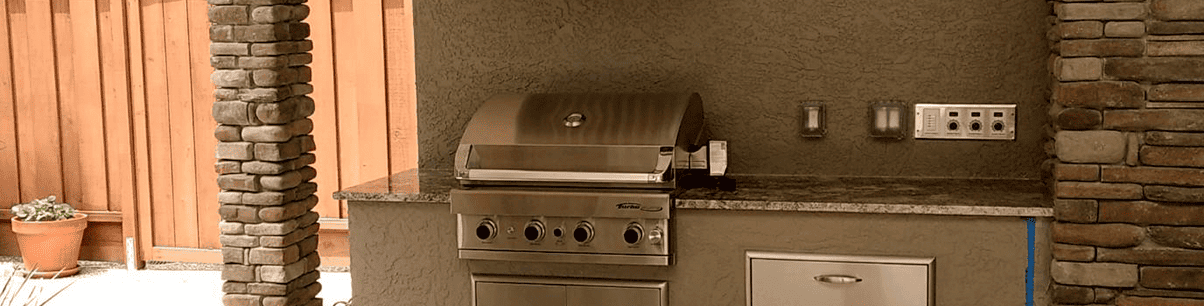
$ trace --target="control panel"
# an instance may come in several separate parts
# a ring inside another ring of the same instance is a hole
[[[1014,140],[1016,124],[1015,114],[1016,104],[915,104],[915,131],[914,138],[919,139],[953,139],[976,140]]]
[[[647,254],[668,255],[667,237],[668,219],[576,217],[522,216],[488,215],[459,215],[460,247],[466,249],[541,252],[594,253],[621,254]]]

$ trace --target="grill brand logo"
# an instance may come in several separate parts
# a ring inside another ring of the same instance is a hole
[[[622,203],[616,204],[616,208],[619,210],[638,210],[646,212],[658,212],[664,209],[661,207],[651,207],[645,208],[639,203],[626,202]]]

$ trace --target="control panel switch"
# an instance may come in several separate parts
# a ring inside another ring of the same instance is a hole
[[[801,130],[800,134],[802,137],[815,138],[823,137],[826,132],[825,121],[825,108],[823,102],[819,101],[809,101],[802,104],[800,120],[801,122]]]
[[[881,101],[871,103],[870,108],[869,120],[870,124],[870,135],[874,137],[892,139],[904,139],[906,129],[904,126],[905,121],[901,118],[906,112],[907,105],[905,103],[896,101]]]
[[[727,145],[727,141],[721,141],[714,140],[710,141],[709,140],[708,149],[709,156],[708,161],[709,176],[721,176],[725,175],[728,163],[727,160],[727,153],[728,149]]]

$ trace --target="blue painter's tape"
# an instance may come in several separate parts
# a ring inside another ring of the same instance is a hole
[[[1034,285],[1035,241],[1035,218],[1025,218],[1027,225],[1027,245],[1028,253],[1027,257],[1026,282],[1026,306],[1034,306]]]

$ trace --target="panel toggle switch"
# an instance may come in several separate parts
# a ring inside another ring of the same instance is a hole
[[[826,132],[825,121],[826,115],[823,101],[807,101],[802,104],[800,119],[801,123],[801,130],[800,135],[804,137],[816,138],[823,137]]]
[[[908,113],[906,103],[899,101],[879,101],[870,103],[869,123],[870,121],[870,135],[874,137],[884,138],[903,139],[906,131],[905,122],[902,118],[903,115]]]

